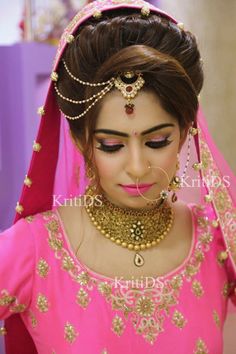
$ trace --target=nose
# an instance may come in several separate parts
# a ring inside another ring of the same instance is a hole
[[[142,149],[136,147],[131,148],[130,150],[127,162],[126,171],[129,176],[135,181],[137,178],[141,180],[141,178],[145,176],[146,174],[150,172],[150,164]]]

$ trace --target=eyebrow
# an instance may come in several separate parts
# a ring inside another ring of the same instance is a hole
[[[126,133],[114,130],[106,129],[98,129],[94,130],[94,133],[102,133],[106,134],[115,135],[123,137],[130,137],[130,135]],[[157,125],[142,132],[141,131],[141,136],[143,136],[151,133],[158,130],[168,127],[174,127],[175,125],[171,123],[162,123],[164,124]]]

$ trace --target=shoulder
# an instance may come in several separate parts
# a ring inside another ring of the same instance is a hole
[[[30,239],[34,238],[31,236],[41,235],[45,231],[43,230],[47,230],[47,223],[53,220],[56,220],[56,212],[53,210],[50,210],[43,212],[32,215],[25,217],[20,218],[20,219],[7,229],[1,232],[0,235],[1,239],[6,238],[10,239],[11,238],[19,239],[23,237],[24,239],[24,243],[29,239]]]

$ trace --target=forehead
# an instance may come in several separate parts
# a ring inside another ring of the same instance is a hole
[[[96,129],[102,129],[102,128],[118,130],[124,132],[130,133],[134,128],[143,131],[153,126],[164,123],[172,123],[176,124],[176,119],[163,109],[157,96],[154,92],[141,90],[132,101],[134,105],[134,113],[130,115],[126,115],[125,108],[126,100],[119,91],[115,89],[104,97],[101,106],[97,119],[96,125]]]

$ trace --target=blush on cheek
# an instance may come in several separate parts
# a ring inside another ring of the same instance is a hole
[[[95,157],[95,162],[98,172],[100,178],[110,178],[112,175],[112,165],[106,160],[108,159],[98,158],[100,157]]]

